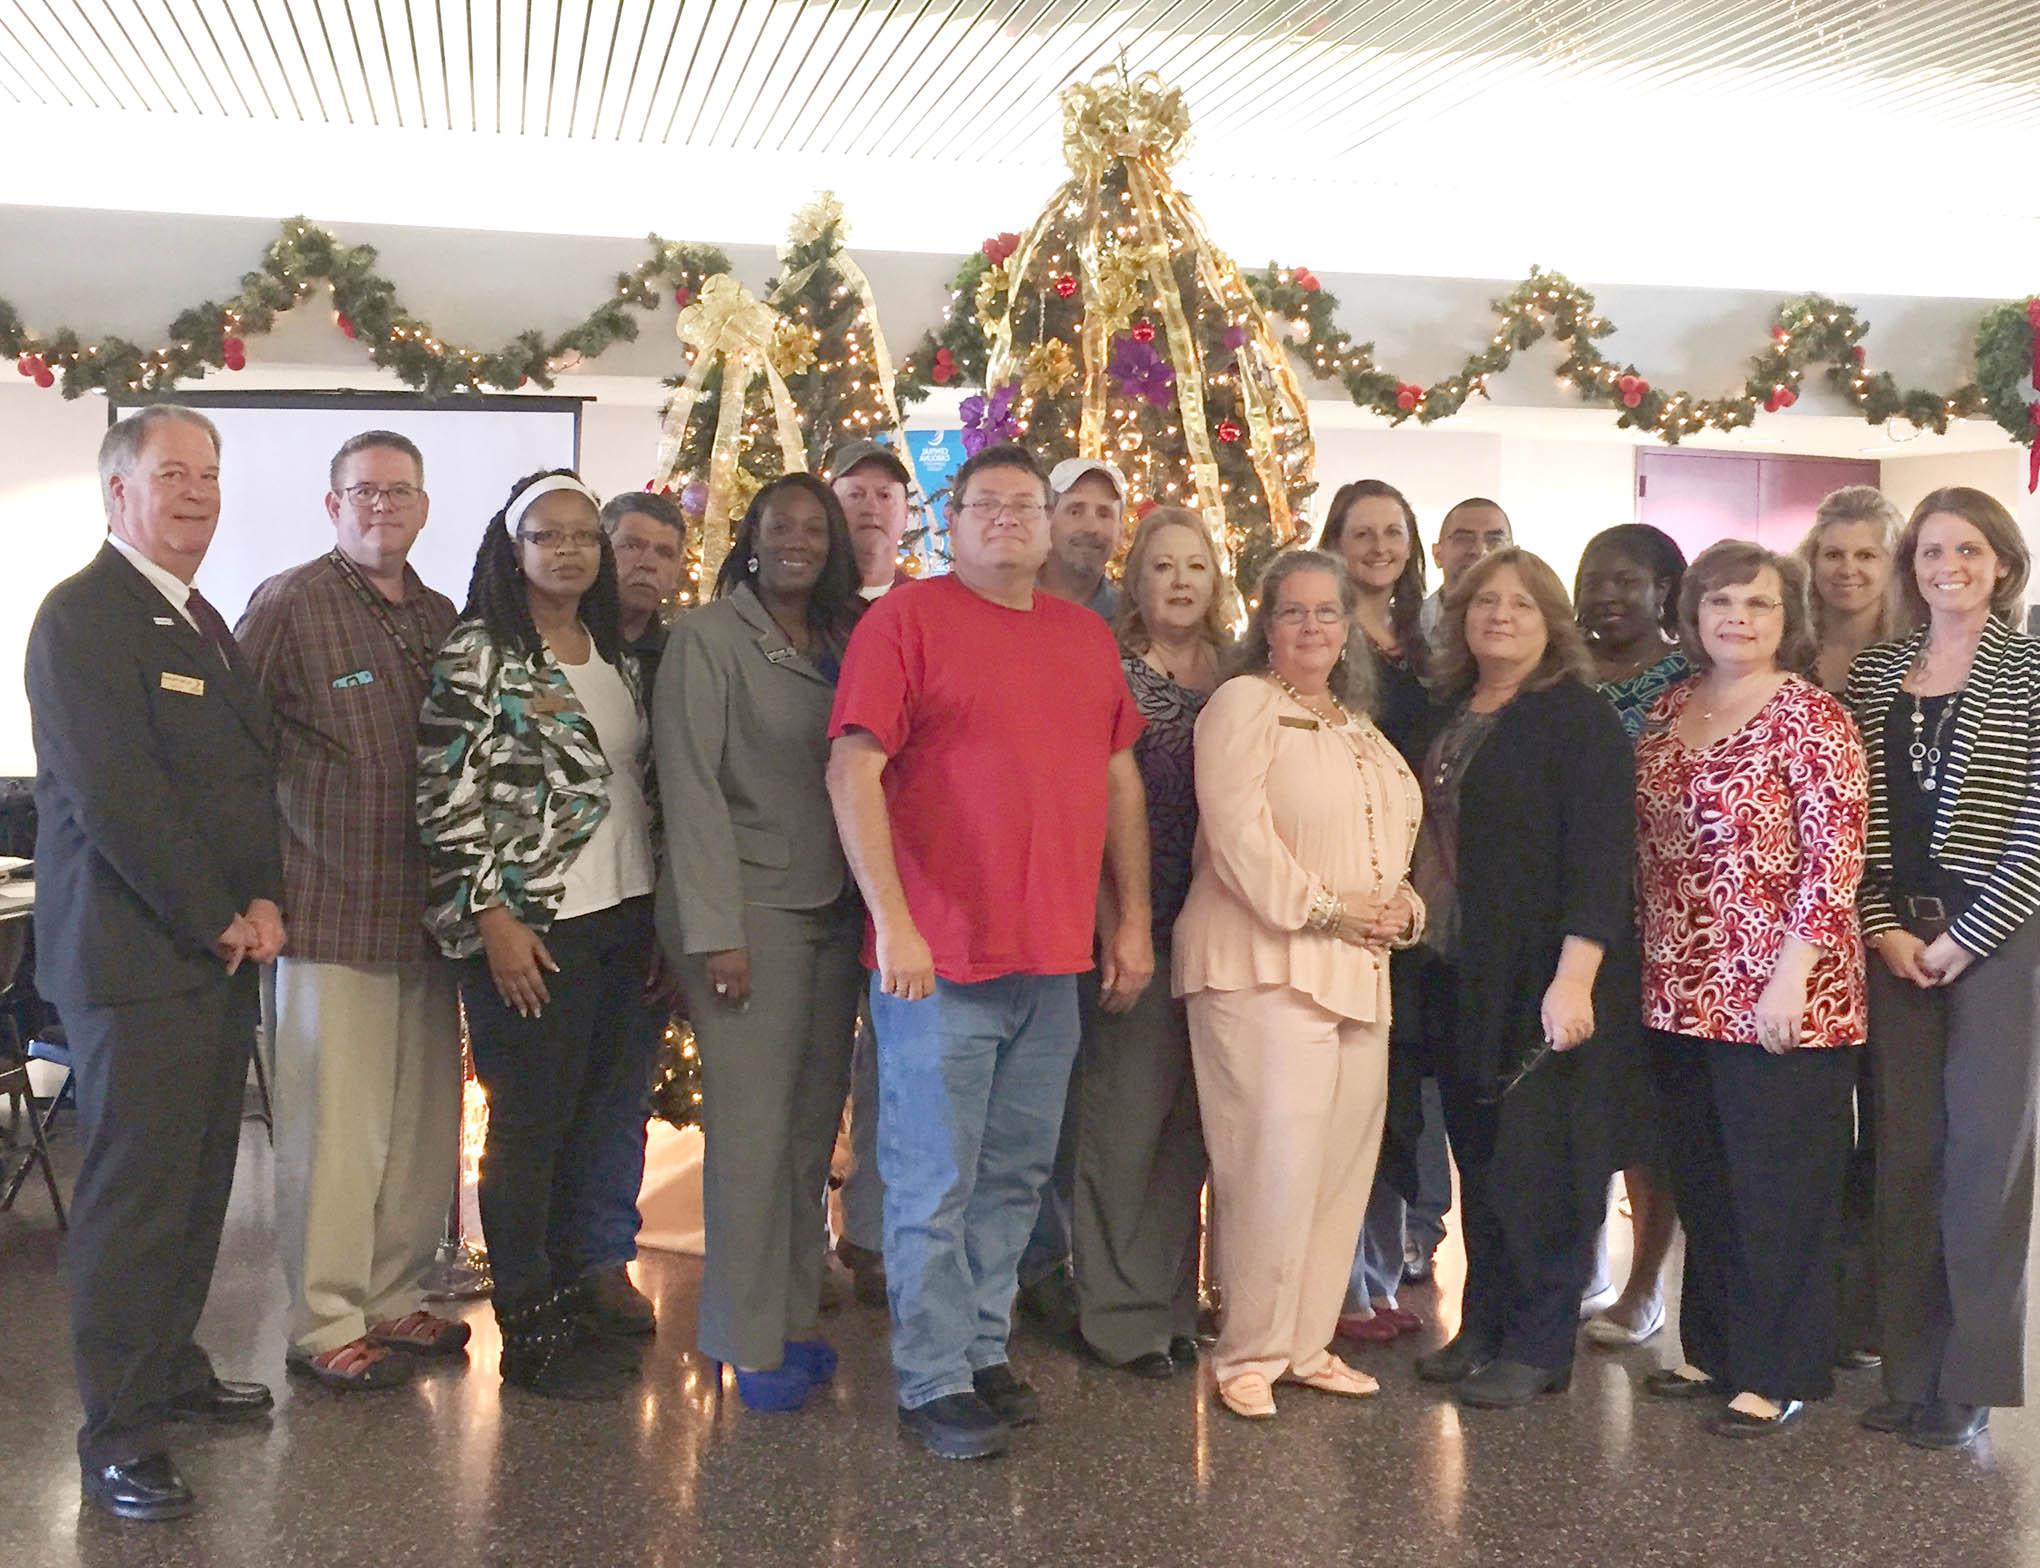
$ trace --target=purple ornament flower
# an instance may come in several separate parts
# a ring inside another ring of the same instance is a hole
[[[1121,396],[1129,398],[1143,398],[1154,407],[1165,407],[1173,397],[1174,370],[1162,357],[1151,342],[1143,343],[1123,334],[1113,339],[1113,354],[1107,368]]]
[[[1222,341],[1226,347],[1235,351],[1244,346],[1248,337],[1248,331],[1243,325],[1235,324],[1228,327],[1224,333]]]
[[[962,424],[962,442],[967,454],[974,456],[986,447],[1010,442],[1018,438],[1019,428],[1013,410],[1019,394],[1019,384],[1014,380],[994,389],[988,398],[982,394],[975,394],[962,402],[960,409]]]

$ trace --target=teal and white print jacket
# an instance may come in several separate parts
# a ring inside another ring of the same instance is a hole
[[[463,958],[483,950],[475,914],[502,905],[537,933],[549,930],[563,897],[566,868],[608,813],[611,766],[562,666],[544,649],[536,659],[497,643],[478,619],[457,623],[437,657],[420,719],[417,812],[429,869],[428,930],[448,957]],[[655,854],[664,851],[647,721],[641,766]],[[625,651],[618,666],[642,716],[645,696],[636,657]]]

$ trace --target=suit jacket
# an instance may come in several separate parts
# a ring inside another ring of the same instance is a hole
[[[225,669],[209,645],[132,564],[108,543],[85,569],[52,589],[39,609],[28,640],[27,685],[36,754],[38,988],[54,1004],[116,1004],[192,991],[221,972],[210,944],[254,898],[283,899],[270,711],[246,668]]]
[[[669,639],[653,706],[654,742],[665,812],[668,849],[657,904],[661,935],[668,952],[697,954],[745,947],[744,905],[800,911],[828,906],[843,894],[850,881],[825,783],[833,685],[816,666],[790,646],[753,592],[745,586],[679,618]]]

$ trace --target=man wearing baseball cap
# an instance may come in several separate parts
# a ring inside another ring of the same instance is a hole
[[[1117,466],[1101,459],[1078,457],[1059,462],[1049,475],[1054,498],[1050,515],[1051,551],[1039,574],[1037,586],[1061,598],[1085,605],[1110,622],[1118,610],[1119,590],[1104,573],[1118,546],[1127,484]]]
[[[899,550],[909,519],[910,472],[895,448],[868,437],[842,443],[830,453],[828,471],[831,487],[845,513],[860,574],[863,597],[877,599],[892,587],[909,579],[898,565]]]

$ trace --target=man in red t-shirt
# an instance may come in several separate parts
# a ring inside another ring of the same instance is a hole
[[[1111,879],[1117,918],[1101,940],[1104,1006],[1129,1007],[1153,975],[1145,806],[1131,747],[1141,728],[1108,627],[1092,612],[1035,590],[1048,547],[1047,479],[1022,447],[988,447],[965,464],[955,479],[954,574],[895,588],[864,615],[845,655],[833,713],[829,787],[845,849],[871,913],[865,944],[880,1077],[879,1160],[885,1183],[884,1241],[902,1424],[941,1457],[980,1458],[1005,1449],[1011,1427],[1036,1419],[1038,1396],[1008,1366],[1007,1340],[1018,1265],[1054,1155],[1079,1028],[1074,976],[1092,968],[1101,860]]]

